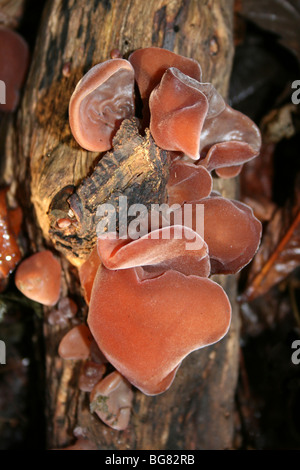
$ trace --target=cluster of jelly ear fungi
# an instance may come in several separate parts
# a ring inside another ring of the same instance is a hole
[[[212,171],[222,178],[237,176],[244,163],[259,155],[261,140],[259,129],[248,117],[230,107],[211,83],[203,83],[201,68],[198,62],[161,48],[151,47],[134,51],[127,60],[116,58],[94,66],[79,82],[70,100],[69,115],[71,130],[79,145],[88,150],[103,152],[112,149],[114,136],[124,119],[135,117],[137,97],[143,106],[139,121],[141,132],[148,126],[157,146],[169,152],[171,164],[167,191],[169,204],[176,204],[173,221],[166,225],[160,224],[136,239],[119,239],[111,234],[100,236],[91,256],[79,269],[80,280],[89,306],[88,324],[95,341],[108,360],[128,381],[147,395],[160,394],[169,388],[183,359],[193,351],[219,341],[228,331],[231,318],[231,305],[222,287],[208,277],[214,274],[238,273],[252,259],[258,248],[261,235],[261,225],[249,207],[237,201],[226,199],[212,190]],[[189,204],[195,212],[200,203],[204,208],[204,238],[196,226],[186,227],[175,218],[184,204]],[[186,243],[193,238],[198,248],[186,250]]]

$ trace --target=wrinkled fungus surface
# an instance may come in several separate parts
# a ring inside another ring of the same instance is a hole
[[[133,116],[134,112],[134,72],[129,62],[122,59],[112,59],[108,61],[94,66],[81,80],[78,84],[71,98],[69,106],[69,119],[72,132],[79,145],[88,150],[101,152],[109,150],[112,146],[112,139],[119,127],[123,119]]]

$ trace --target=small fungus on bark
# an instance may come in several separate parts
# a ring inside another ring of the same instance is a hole
[[[75,360],[80,360],[87,359],[90,354],[90,349],[93,338],[88,327],[84,324],[82,324],[72,328],[62,339],[59,345],[58,351],[60,356],[64,359]]]
[[[119,372],[114,371],[98,383],[93,389],[90,395],[90,408],[92,412],[96,413],[101,420],[112,428],[118,430],[123,430],[127,428],[129,422],[131,411],[133,397],[133,393],[130,385]]]
[[[59,300],[61,285],[61,264],[56,260],[51,251],[45,250],[32,255],[21,262],[16,271],[15,278],[15,283],[18,289],[27,297],[44,305],[51,306],[55,305]]]

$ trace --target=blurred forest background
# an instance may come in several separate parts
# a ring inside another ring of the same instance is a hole
[[[261,247],[253,262],[242,273],[239,280],[239,300],[241,324],[240,369],[235,401],[235,434],[234,449],[300,449],[300,365],[292,364],[292,342],[300,338],[300,120],[300,105],[292,103],[292,83],[300,78],[300,0],[237,0],[235,4],[234,39],[236,49],[230,87],[229,104],[253,119],[261,128],[263,139],[261,156],[244,166],[240,179],[240,199],[252,207],[257,217],[262,221],[264,229]],[[0,338],[7,338],[7,364],[0,369],[0,449],[45,448],[44,384],[38,364],[43,354],[43,346],[37,332],[42,328],[41,311],[38,305],[25,299],[17,292],[12,278],[8,287],[0,297]],[[32,52],[45,0],[31,0],[26,2],[17,31],[26,39]],[[0,0],[0,24],[3,19],[1,15],[1,4],[10,3]]]

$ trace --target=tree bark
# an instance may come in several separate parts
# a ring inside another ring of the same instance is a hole
[[[77,185],[89,173],[97,154],[80,149],[71,135],[67,117],[69,99],[77,82],[93,65],[110,58],[110,51],[117,47],[124,56],[135,49],[152,45],[162,47],[199,61],[202,67],[204,81],[211,81],[223,96],[227,95],[233,55],[232,30],[233,0],[150,0],[143,2],[136,0],[52,0],[46,5],[20,110],[14,123],[12,118],[6,128],[5,144],[7,161],[5,174],[7,182],[18,181],[17,195],[24,209],[31,251],[52,246],[49,236],[49,219],[47,214],[52,200],[58,191],[68,185]],[[77,386],[81,363],[60,360],[57,353],[58,343],[67,330],[47,323],[47,308],[45,312],[44,330],[46,355],[47,435],[49,448],[62,448],[74,440],[73,429],[81,426],[90,440],[100,449],[217,449],[232,448],[234,397],[237,377],[239,332],[235,301],[237,287],[233,276],[217,278],[228,293],[233,307],[233,318],[229,334],[218,344],[194,353],[184,360],[170,389],[162,395],[150,398],[136,390],[131,424],[125,432],[113,431],[90,413],[87,394],[80,392]],[[84,320],[87,310],[79,286],[76,269],[60,254],[64,274],[62,295],[75,298],[80,308],[79,317]],[[226,197],[235,197],[236,181],[215,181],[216,188]]]

